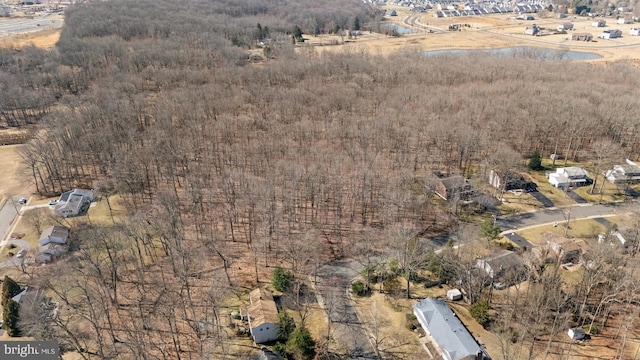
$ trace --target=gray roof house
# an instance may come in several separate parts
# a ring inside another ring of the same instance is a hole
[[[623,165],[615,165],[612,170],[607,171],[605,175],[607,179],[611,182],[615,184],[626,183],[636,183],[640,182],[640,166],[636,165],[628,164]]]
[[[84,214],[88,209],[93,199],[93,192],[90,190],[78,189],[75,189],[62,193],[59,200],[55,207],[55,212],[61,216],[64,217],[78,216]]]
[[[45,229],[42,233],[39,239],[39,246],[44,246],[50,243],[61,244],[66,244],[69,235],[69,231],[66,227],[60,226],[52,226]]]
[[[426,298],[413,306],[414,314],[420,323],[427,336],[431,341],[442,358],[448,360],[472,360],[489,359],[488,355],[484,351],[451,309],[444,301],[433,298]]]
[[[498,289],[521,282],[525,277],[527,273],[527,269],[521,257],[512,251],[507,250],[503,250],[488,257],[477,260],[476,266],[484,271],[491,280],[492,278],[493,286]]]

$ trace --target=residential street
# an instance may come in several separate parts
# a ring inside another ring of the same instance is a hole
[[[376,359],[368,336],[364,329],[365,324],[360,323],[351,299],[348,295],[352,279],[358,276],[361,265],[356,261],[350,262],[335,262],[324,266],[318,270],[318,283],[315,288],[318,301],[325,310],[331,316],[333,331],[333,337],[341,346],[350,350],[350,359]]]
[[[526,228],[548,225],[557,222],[562,223],[565,219],[564,212],[569,208],[552,208],[534,212],[514,215],[510,216],[498,217],[496,223],[503,230],[503,233],[508,233]],[[570,207],[570,214],[571,220],[590,218],[607,217],[627,213],[631,210],[626,205],[610,204],[596,205],[598,204],[588,204],[584,205],[575,205]]]

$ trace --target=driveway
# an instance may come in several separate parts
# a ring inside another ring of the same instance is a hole
[[[377,359],[364,327],[367,324],[362,324],[359,320],[351,298],[348,294],[352,279],[358,276],[362,265],[355,261],[350,262],[334,262],[321,267],[318,271],[318,282],[315,287],[318,302],[332,320],[333,337],[337,343],[348,349],[350,359]]]
[[[539,191],[533,191],[529,193],[531,194],[531,196],[541,203],[544,208],[550,208],[554,207],[554,205],[552,201],[546,196]]]
[[[26,255],[22,258],[17,258],[15,255],[7,260],[0,262],[0,268],[19,266],[23,261],[26,263],[32,263],[34,259],[29,256],[30,255]],[[10,239],[6,241],[6,245],[12,245],[10,244],[16,245],[16,248],[11,250],[16,254],[21,249],[29,250],[31,246],[27,241],[14,239]]]

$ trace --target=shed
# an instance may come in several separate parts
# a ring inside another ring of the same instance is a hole
[[[604,20],[600,20],[596,21],[593,21],[591,25],[594,27],[605,27],[606,25],[606,21]]]
[[[584,330],[582,328],[578,327],[574,328],[571,328],[568,330],[568,334],[571,339],[574,340],[583,340],[586,338],[586,334]]]
[[[453,301],[461,300],[462,298],[462,294],[460,290],[456,289],[452,289],[447,291],[447,299]]]
[[[633,26],[630,30],[629,34],[632,36],[640,36],[640,28],[634,27]]]

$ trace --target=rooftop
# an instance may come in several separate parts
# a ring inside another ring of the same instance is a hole
[[[448,354],[452,360],[459,360],[471,358],[475,360],[476,354],[484,352],[478,344],[474,338],[445,302],[441,300],[433,298],[427,298],[414,305],[414,312],[425,329],[441,349]]]
[[[270,292],[264,289],[256,289],[250,292],[250,304],[248,307],[248,312],[250,319],[251,327],[253,328],[265,323],[278,323],[278,313],[276,305],[272,295]]]

